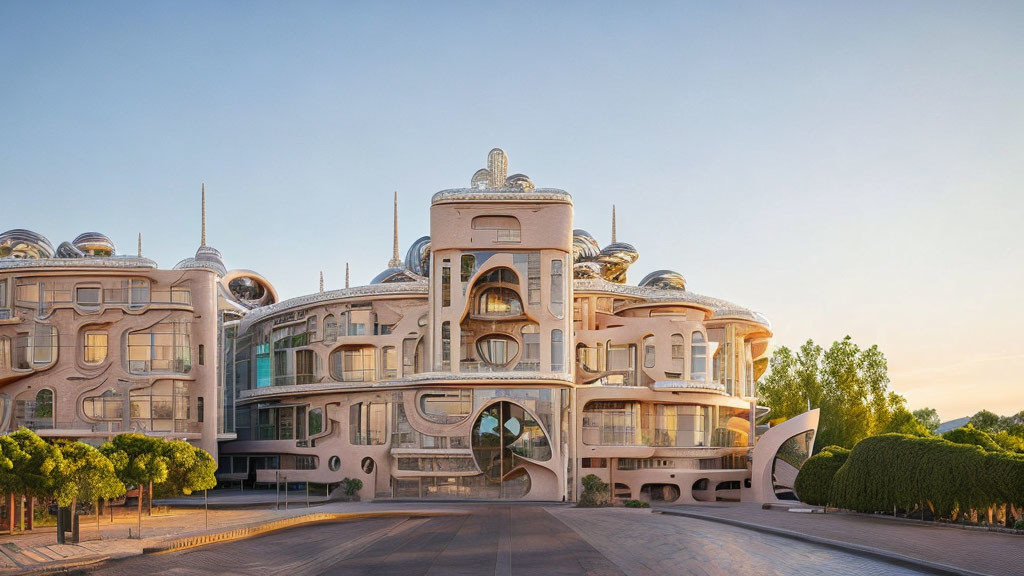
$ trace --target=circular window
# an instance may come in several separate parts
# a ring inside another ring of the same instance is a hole
[[[332,471],[339,471],[341,463],[339,456],[331,456],[328,462],[329,469]]]
[[[361,467],[365,474],[369,474],[373,472],[375,467],[375,464],[373,459],[369,457],[362,458]]]
[[[551,459],[552,453],[548,438],[539,424],[530,414],[519,405],[506,401],[501,401],[490,405],[480,415],[473,426],[471,439],[473,454],[477,464],[490,481],[498,482],[510,478],[509,474],[522,464],[522,460],[545,461]]]

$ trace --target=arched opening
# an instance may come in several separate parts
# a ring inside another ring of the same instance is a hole
[[[691,489],[691,495],[695,500],[705,502],[715,502],[715,491],[711,488],[709,478],[703,478],[694,482]]]
[[[678,486],[674,484],[660,483],[651,483],[649,484],[644,484],[641,489],[641,499],[651,502],[675,502],[680,496],[680,490]]]

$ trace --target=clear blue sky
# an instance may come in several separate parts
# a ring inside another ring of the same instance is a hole
[[[389,259],[391,191],[400,191],[402,249],[428,230],[429,195],[442,188],[466,185],[492,146],[508,151],[511,171],[528,173],[537,185],[565,188],[575,196],[577,225],[608,241],[611,203],[619,204],[619,239],[636,244],[641,254],[630,280],[660,267],[680,270],[696,292],[727,298],[764,312],[775,322],[777,344],[795,346],[810,337],[826,344],[848,333],[861,345],[879,344],[889,357],[893,387],[915,406],[933,405],[948,419],[988,408],[1004,414],[1024,409],[1024,354],[1020,345],[1024,196],[1024,4],[1018,2],[736,3],[356,3],[6,2],[0,8],[0,229],[28,227],[58,243],[88,229],[108,233],[124,252],[134,252],[136,232],[144,232],[145,253],[167,268],[193,252],[199,240],[199,184],[208,186],[209,243],[222,251],[229,268],[253,268],[269,277],[285,298],[314,291],[322,268],[329,288],[340,287],[349,260],[355,284],[366,283]]]

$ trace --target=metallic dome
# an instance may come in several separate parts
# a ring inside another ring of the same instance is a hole
[[[573,266],[573,275],[574,279],[598,279],[602,278],[602,267],[595,262],[576,262]]]
[[[93,256],[108,257],[116,254],[116,247],[110,238],[103,234],[96,232],[86,232],[75,238],[71,243],[86,256]]]
[[[573,230],[572,251],[574,263],[587,262],[595,260],[601,251],[599,244],[589,232],[581,229]]]
[[[58,247],[56,251],[56,256],[59,258],[82,258],[86,256],[80,249],[76,247],[70,242],[64,241]]]
[[[423,236],[412,243],[407,253],[405,260],[405,264],[408,270],[414,274],[425,277],[429,275],[429,263],[431,248],[431,241],[430,236]]]
[[[641,280],[638,285],[642,287],[648,287],[669,290],[678,290],[685,291],[685,278],[677,272],[669,270],[658,270],[650,273]]]
[[[224,276],[227,271],[226,267],[223,262],[221,254],[218,250],[210,246],[202,245],[198,249],[194,258],[187,258],[179,262],[175,265],[174,269],[206,268],[211,269],[217,272],[219,276]]]
[[[387,268],[372,279],[370,283],[372,285],[401,282],[415,282],[416,280],[412,273],[403,266],[396,266]]]
[[[252,309],[273,304],[279,300],[275,289],[266,278],[259,274],[250,270],[239,269],[230,271],[220,280],[221,286],[225,288],[231,299],[245,308]]]
[[[50,258],[54,257],[54,250],[48,239],[37,233],[23,229],[14,229],[0,234],[0,258],[31,259]]]
[[[596,260],[602,267],[602,275],[608,281],[621,284],[626,282],[626,269],[638,259],[638,252],[635,247],[627,243],[621,242],[616,242],[607,246],[601,251]]]

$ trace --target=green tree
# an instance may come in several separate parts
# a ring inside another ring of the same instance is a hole
[[[96,448],[82,442],[63,442],[57,442],[56,447],[60,452],[62,457],[54,475],[55,494],[58,505],[62,507],[71,507],[72,518],[76,516],[78,502],[95,502],[99,500],[117,497],[125,492],[125,487],[115,473],[113,463]],[[72,537],[77,542],[77,533]]]
[[[850,448],[865,437],[885,431],[898,431],[917,435],[926,434],[926,430],[917,424],[906,409],[903,397],[888,391],[887,359],[877,346],[861,350],[848,335],[843,340],[834,342],[826,351],[809,339],[796,354],[783,346],[774,353],[770,363],[771,370],[758,388],[762,401],[770,407],[772,420],[789,419],[811,408],[819,408],[821,412],[818,434],[815,444],[819,446],[834,445]]]
[[[987,410],[981,410],[970,418],[969,423],[975,428],[987,432],[995,432],[999,430],[1000,420],[999,416]]]
[[[164,456],[168,463],[168,474],[162,485],[165,493],[188,495],[196,491],[208,490],[216,486],[215,474],[217,466],[216,462],[209,453],[186,442],[174,440],[164,442],[162,447]]]
[[[34,511],[34,497],[40,498],[50,496],[54,489],[53,473],[61,461],[61,454],[56,447],[42,439],[29,429],[23,427],[11,434],[0,437],[0,450],[3,456],[0,460],[0,489],[8,495],[8,506],[13,502],[14,495],[23,495],[28,503],[30,519]],[[9,515],[9,527],[13,529],[14,515]],[[6,466],[5,459],[10,462],[10,467]]]
[[[142,505],[143,495],[145,488],[152,489],[152,484],[163,482],[168,476],[167,459],[162,448],[164,440],[135,433],[127,433],[118,435],[100,447],[100,451],[109,458],[120,481],[127,487],[138,486],[138,503],[139,529],[141,532]]]
[[[930,433],[934,434],[939,426],[941,425],[941,421],[936,410],[930,407],[926,407],[913,411],[913,417],[925,427]]]

